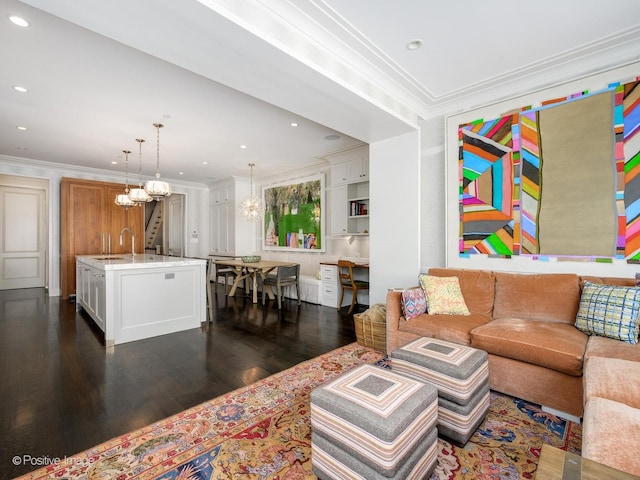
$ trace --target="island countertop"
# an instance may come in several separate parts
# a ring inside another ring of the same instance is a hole
[[[140,254],[133,256],[129,254],[122,254],[118,255],[82,255],[76,256],[76,259],[93,267],[104,270],[118,270],[148,268],[154,268],[195,265],[206,265],[207,260],[201,259],[180,257],[151,254]]]

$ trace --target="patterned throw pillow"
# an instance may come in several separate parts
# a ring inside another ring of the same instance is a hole
[[[426,275],[420,275],[419,278],[420,283],[425,292],[429,314],[469,315],[470,315],[460,288],[458,277],[441,277]]]
[[[590,335],[593,334],[611,338],[634,344],[638,344],[639,326],[638,316],[640,311],[640,288],[596,284],[589,281],[585,282],[575,323],[576,328]]]
[[[402,291],[401,298],[401,304],[403,313],[406,319],[408,320],[422,314],[427,312],[427,303],[424,291],[421,287],[418,287]]]

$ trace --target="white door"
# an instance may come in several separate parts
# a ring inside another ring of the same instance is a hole
[[[45,287],[46,243],[47,234],[46,227],[46,194],[45,189],[16,186],[0,185],[0,290],[39,287]]]
[[[178,194],[174,194],[165,200],[165,217],[166,233],[165,238],[168,239],[167,254],[173,256],[184,256],[184,244],[183,195]]]

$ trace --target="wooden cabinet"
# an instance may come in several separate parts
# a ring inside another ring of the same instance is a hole
[[[132,244],[130,232],[125,233],[122,246],[119,245],[120,231],[127,226],[134,232],[136,253],[144,253],[144,207],[123,208],[114,203],[116,194],[124,192],[124,185],[71,178],[62,178],[61,183],[61,279],[62,298],[66,298],[76,293],[76,274],[75,255],[132,254]]]

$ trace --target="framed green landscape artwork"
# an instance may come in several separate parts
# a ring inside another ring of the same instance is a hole
[[[317,252],[324,251],[323,236],[325,219],[324,192],[324,174],[302,178],[298,180],[263,187],[263,198],[265,209],[263,228],[263,250],[287,250],[305,252]]]

